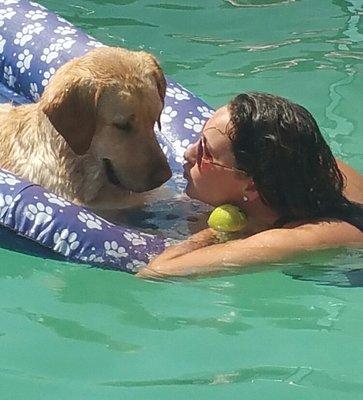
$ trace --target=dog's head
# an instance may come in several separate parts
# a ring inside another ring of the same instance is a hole
[[[41,110],[46,114],[54,127],[64,138],[75,153],[81,155],[90,152],[101,161],[107,178],[113,185],[119,185],[125,189],[140,192],[150,190],[159,186],[170,178],[171,170],[155,136],[154,128],[155,122],[159,121],[164,102],[166,83],[161,68],[153,56],[144,52],[133,52],[120,48],[104,47],[92,51],[82,57],[73,60],[61,67],[50,81],[40,101]]]

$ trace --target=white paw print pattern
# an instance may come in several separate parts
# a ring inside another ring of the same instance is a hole
[[[185,100],[189,100],[190,98],[190,97],[187,91],[181,89],[175,86],[173,87],[167,87],[166,92],[166,96],[174,98],[179,101]]]
[[[33,56],[28,49],[24,49],[24,51],[19,54],[18,57],[18,61],[16,65],[19,69],[20,73],[23,73],[30,68],[30,64],[33,57]]]
[[[18,195],[14,198],[10,195],[6,195],[4,196],[1,192],[0,194],[0,218],[3,218],[6,213],[14,202],[18,200],[22,196]]]
[[[185,179],[182,174],[175,173],[173,177],[173,181],[175,184],[177,191],[185,192],[184,191],[185,183]]]
[[[164,154],[167,155],[169,154],[169,149],[167,145],[165,145],[161,147]]]
[[[185,139],[181,141],[180,140],[176,140],[174,143],[175,158],[176,162],[183,163],[184,161],[184,154],[186,150],[186,148],[190,145],[190,141],[189,139]]]
[[[71,35],[75,33],[76,33],[76,29],[75,29],[70,26],[66,25],[67,26],[58,26],[54,31],[54,32],[63,36],[67,35]]]
[[[17,32],[14,40],[14,44],[18,45],[23,46],[29,41],[32,39],[32,35],[25,33],[25,28],[23,28],[23,30],[21,32]]]
[[[47,63],[48,64],[50,63],[59,56],[59,52],[62,50],[69,50],[76,42],[75,40],[68,36],[64,38],[60,38],[54,43],[53,43],[48,47],[43,50],[43,54],[41,56],[41,60]]]
[[[134,272],[138,272],[141,268],[146,267],[147,264],[145,262],[137,260],[132,260],[126,264],[126,268],[131,271]]]
[[[38,8],[42,10],[46,10],[47,9],[43,6],[35,2],[31,2],[30,0],[29,4],[36,8]]]
[[[25,15],[26,18],[33,20],[45,19],[47,17],[48,13],[42,10],[29,10]]]
[[[209,107],[203,106],[197,106],[197,109],[201,114],[204,118],[211,118],[214,113],[214,110],[207,108]]]
[[[62,49],[66,49],[67,50],[71,49],[71,48],[76,42],[75,40],[70,37],[66,36],[68,37],[58,39],[56,44],[58,45],[58,51]]]
[[[136,246],[141,245],[146,245],[146,240],[140,235],[135,233],[129,232],[125,232],[123,235],[125,239],[132,243],[132,245]]]
[[[101,47],[105,47],[105,45],[99,42],[94,40],[91,40],[86,43],[86,44],[91,47],[97,47],[95,48]]]
[[[50,79],[55,72],[55,68],[51,67],[49,70],[44,72],[43,75],[44,78],[41,83],[42,83],[43,87],[47,86],[47,83],[48,85]]]
[[[127,253],[125,248],[121,246],[120,247],[116,241],[110,241],[112,242],[106,241],[105,240],[104,246],[107,255],[117,259],[122,258],[128,257],[128,253]]]
[[[200,133],[202,130],[206,120],[200,119],[197,117],[194,116],[190,118],[186,118],[184,123],[184,127],[188,129],[192,130],[197,133]]]
[[[171,107],[172,106],[168,106],[166,107],[165,107],[161,115],[161,123],[163,124],[172,122],[172,119],[176,117],[178,113],[176,113],[178,112]]]
[[[32,221],[34,221],[34,227],[45,224],[51,221],[53,212],[52,208],[48,206],[44,206],[44,204],[40,202],[38,202],[34,205],[35,204],[29,204],[26,209],[25,214],[28,219]]]
[[[69,257],[70,252],[75,250],[79,247],[80,243],[77,239],[77,235],[75,232],[71,232],[67,229],[64,229],[60,232],[56,232],[53,237],[54,248],[53,248],[55,251],[60,253],[67,257],[68,255]]]
[[[13,71],[11,66],[10,65],[4,67],[4,78],[7,83],[8,86],[10,87],[14,87],[16,82],[16,78],[13,74]]]
[[[35,22],[37,23],[27,25],[27,26],[23,27],[22,31],[16,33],[16,36],[14,40],[14,44],[18,45],[23,46],[32,39],[34,34],[38,34],[42,32],[45,28],[38,22]]]
[[[0,9],[0,27],[2,27],[4,25],[5,21],[5,19],[11,20],[16,13],[13,8],[9,7],[5,8],[7,9]]]
[[[6,184],[10,186],[13,186],[21,182],[21,181],[11,174],[3,172],[0,171],[0,184]]]
[[[116,225],[103,218],[97,215],[97,217],[103,224],[109,228],[113,227]]]
[[[102,222],[92,214],[81,211],[77,216],[78,220],[79,220],[86,225],[88,229],[93,229],[102,230]]]
[[[88,263],[97,263],[101,264],[105,263],[105,261],[101,256],[97,256],[97,255],[92,253],[89,257],[85,256],[81,257],[81,260]]]
[[[71,204],[71,203],[60,196],[58,196],[52,193],[44,193],[45,198],[49,201],[48,202],[59,206],[62,207],[70,206]]]
[[[40,98],[40,96],[38,92],[38,87],[36,83],[32,82],[30,84],[30,93],[34,101],[38,101]]]
[[[62,23],[68,23],[66,24],[70,23],[65,19],[63,17],[57,16],[57,20]]]
[[[53,43],[49,48],[45,48],[43,51],[43,53],[41,56],[41,60],[49,64],[50,63],[55,59],[58,57],[59,53],[56,51],[55,50],[55,46]]]
[[[4,47],[6,43],[6,39],[3,38],[1,34],[0,36],[0,53],[3,53]]]
[[[0,2],[1,4],[6,5],[4,6],[17,4],[20,2],[17,0],[3,0],[1,1]]]
[[[179,241],[175,239],[169,238],[165,238],[164,241],[165,248],[167,248],[178,243]]]

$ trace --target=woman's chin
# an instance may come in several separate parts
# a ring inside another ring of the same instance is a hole
[[[185,193],[189,198],[200,201],[207,204],[210,204],[210,199],[208,198],[206,198],[206,196],[199,193],[198,192],[193,185],[189,184],[187,184],[185,191]]]
[[[193,198],[193,193],[190,183],[187,183],[185,190],[185,193],[188,197]]]
[[[192,199],[200,200],[199,196],[194,187],[191,183],[188,182],[186,187],[185,190],[185,194]],[[201,201],[203,201],[202,199]]]

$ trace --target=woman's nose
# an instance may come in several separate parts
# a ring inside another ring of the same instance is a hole
[[[184,157],[185,161],[189,163],[194,164],[196,163],[197,152],[199,140],[198,141],[194,143],[187,148],[184,153]]]

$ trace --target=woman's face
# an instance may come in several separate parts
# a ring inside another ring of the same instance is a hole
[[[209,204],[216,206],[227,203],[240,203],[243,194],[242,181],[247,178],[242,173],[230,169],[236,167],[231,145],[231,141],[226,133],[228,124],[230,119],[229,109],[225,106],[216,111],[214,115],[208,120],[203,130],[202,135],[205,147],[204,155],[208,152],[208,158],[213,162],[209,162],[202,160],[198,166],[197,158],[200,162],[201,151],[200,140],[188,148],[184,155],[186,162],[184,165],[184,175],[188,182],[186,192],[189,197],[194,198]]]

